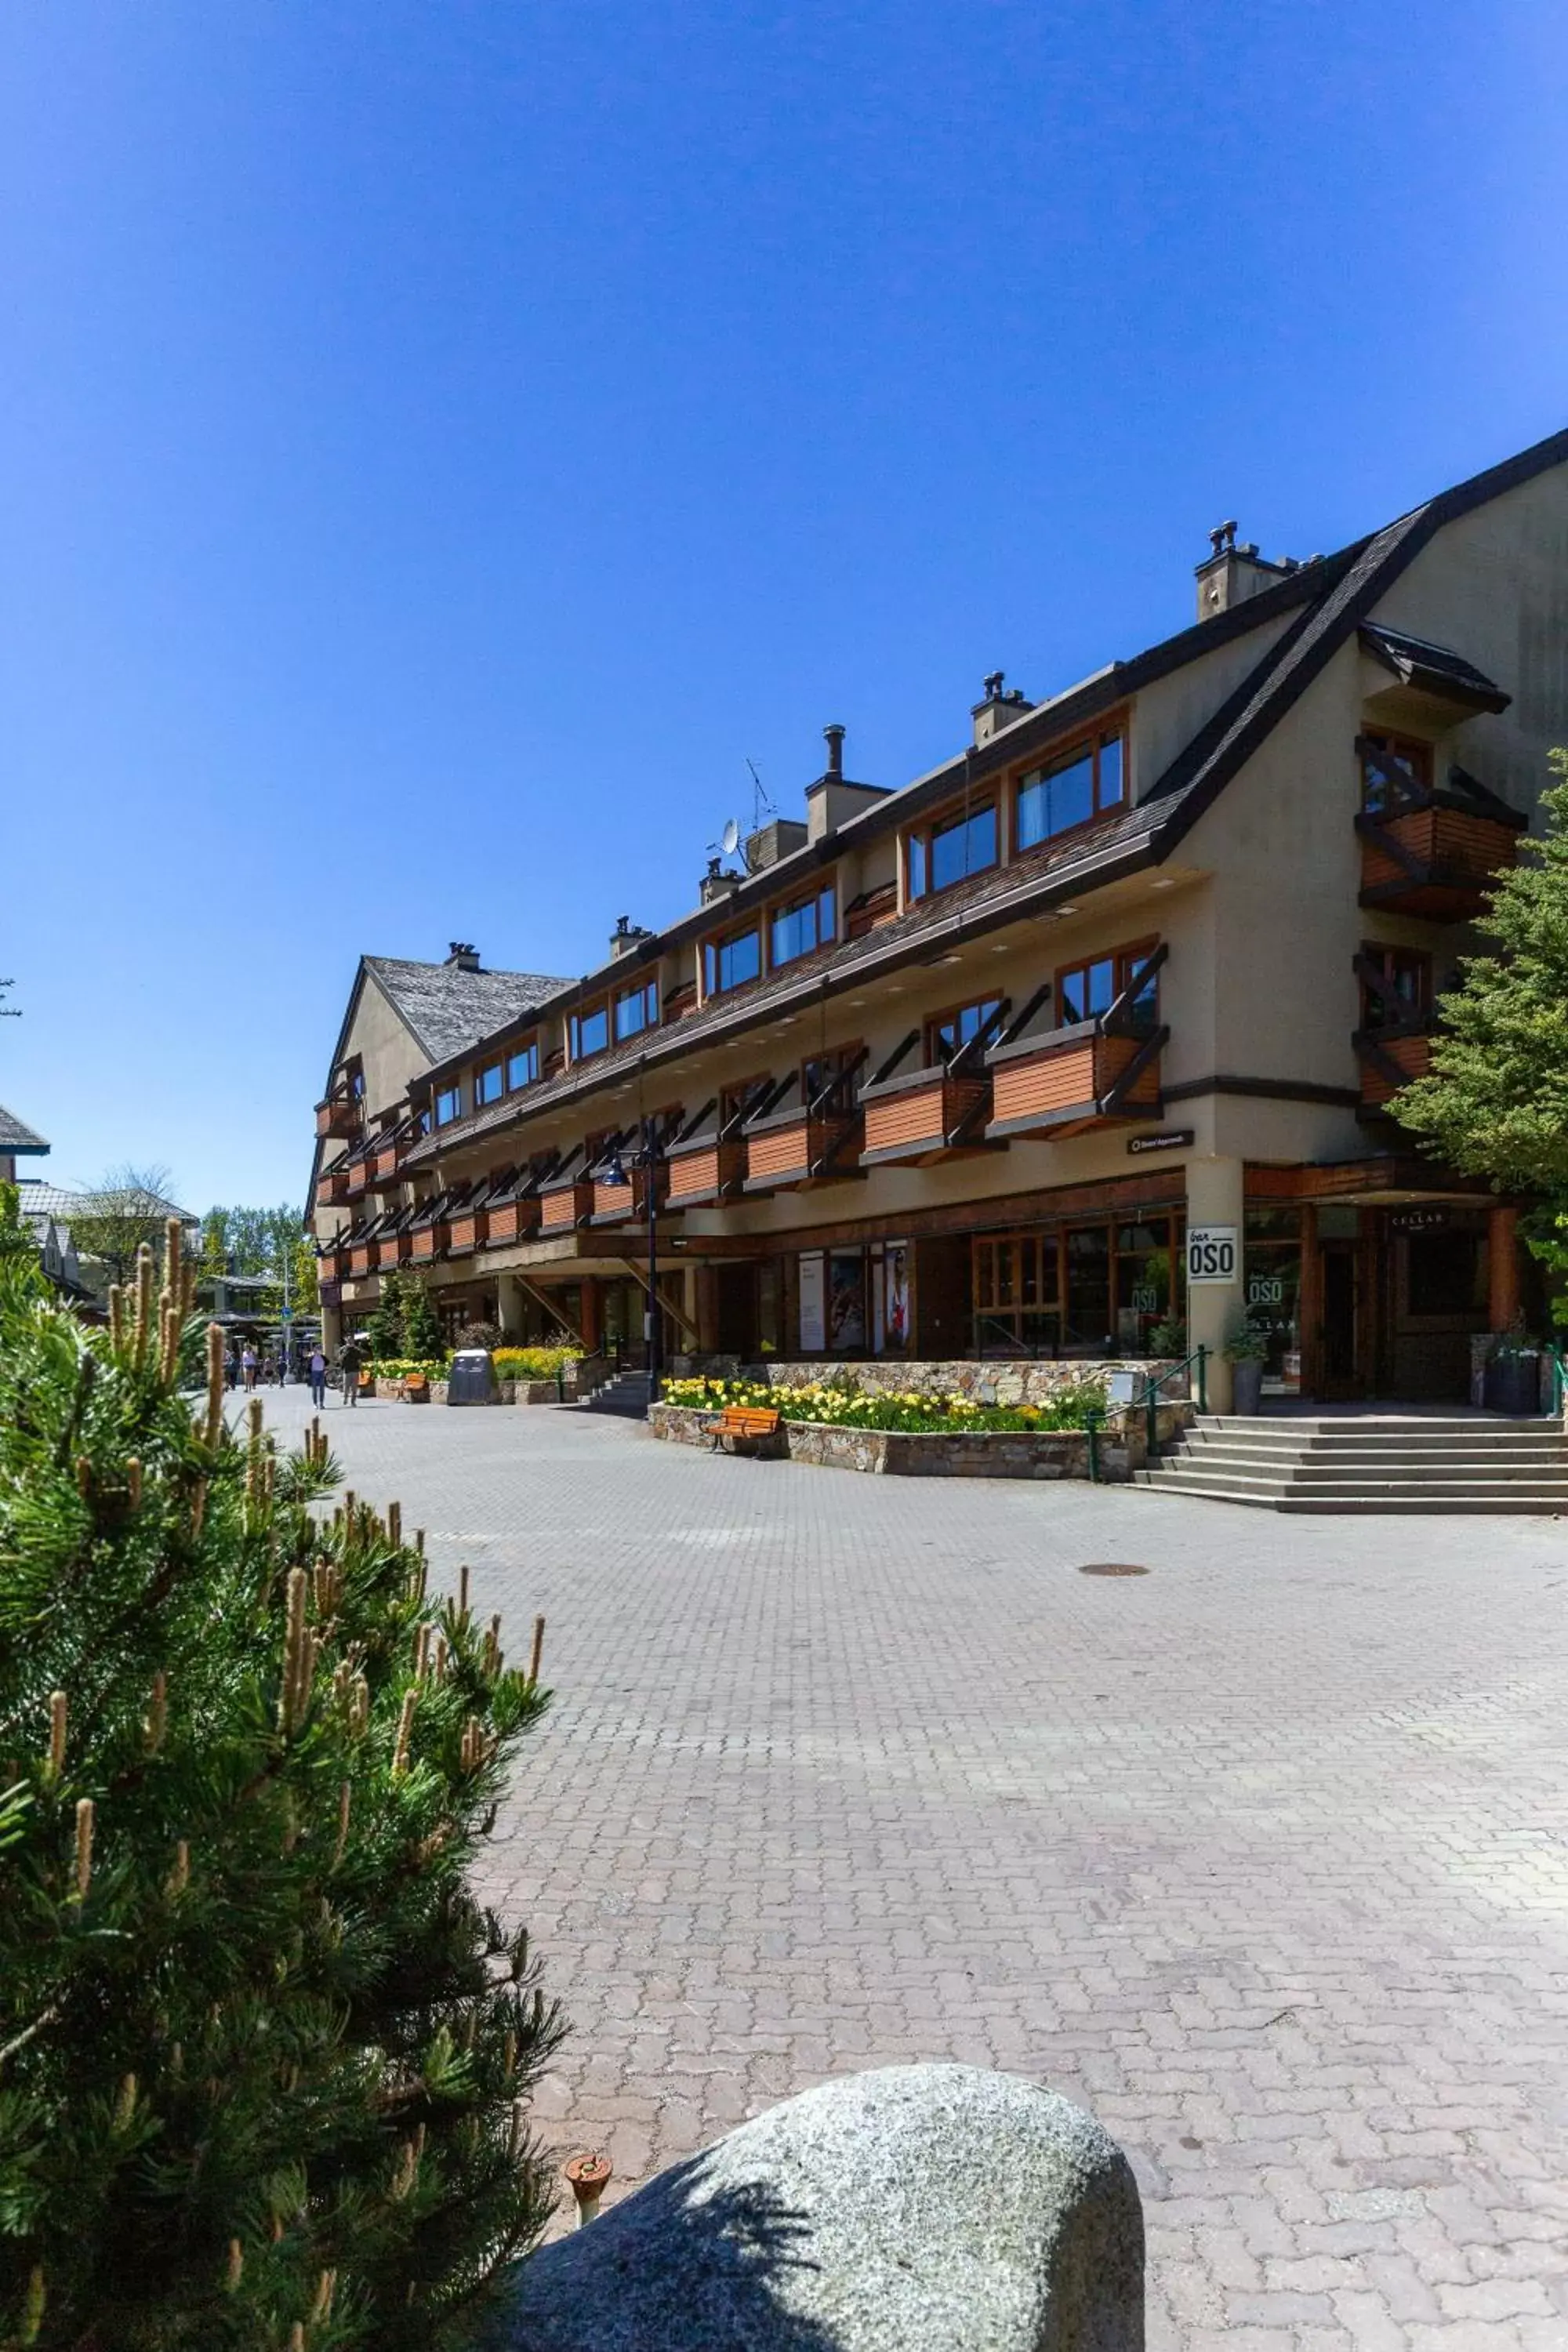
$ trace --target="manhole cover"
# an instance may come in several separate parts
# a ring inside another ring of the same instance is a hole
[[[1087,1576],[1111,1577],[1131,1577],[1143,1576],[1150,1572],[1146,1567],[1135,1564],[1098,1562],[1080,1565],[1079,1572]]]

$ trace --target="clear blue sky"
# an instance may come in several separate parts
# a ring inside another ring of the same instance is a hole
[[[0,961],[26,1017],[0,1024],[0,1097],[54,1140],[38,1171],[87,1181],[122,1159],[166,1161],[186,1202],[299,1197],[310,1117],[358,951],[437,957],[464,937],[494,963],[574,973],[598,961],[616,914],[658,922],[683,909],[724,815],[749,813],[748,755],[786,814],[821,764],[821,725],[844,721],[852,774],[899,784],[956,748],[987,669],[1039,696],[1186,623],[1208,525],[1230,514],[1269,552],[1327,550],[1568,420],[1568,25],[1554,0],[1368,7],[1363,0],[861,0],[858,5],[500,0],[48,0],[0,16]]]

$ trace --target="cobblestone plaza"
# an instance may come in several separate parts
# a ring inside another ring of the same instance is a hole
[[[464,1412],[333,1402],[327,1420],[350,1485],[426,1527],[437,1577],[470,1561],[479,1605],[503,1610],[514,1658],[542,1610],[557,1707],[527,1755],[490,1857],[493,1898],[530,1924],[574,2028],[537,2109],[551,2142],[609,2149],[619,2191],[774,2101],[837,2072],[946,2056],[1024,2073],[1091,2106],[1129,2149],[1143,2191],[1150,2250],[1150,2345],[1163,2352],[1561,2352],[1568,2344],[1568,1524],[1549,1519],[1292,1520],[1124,1489],[876,1478],[655,1445],[637,1424],[555,1409]],[[309,1411],[296,1389],[267,1397],[268,1423],[293,1433]]]

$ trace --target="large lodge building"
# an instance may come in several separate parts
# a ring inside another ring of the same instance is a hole
[[[776,820],[745,843],[743,873],[710,868],[696,908],[658,932],[619,923],[606,961],[580,981],[489,971],[463,946],[442,965],[363,960],[319,1108],[312,1191],[328,1340],[364,1320],[388,1268],[424,1270],[448,1329],[475,1319],[634,1356],[645,1325],[648,1183],[656,1188],[658,1292],[668,1355],[1131,1358],[1170,1346],[1173,1318],[1212,1347],[1247,1318],[1268,1333],[1267,1388],[1321,1398],[1458,1399],[1468,1393],[1473,1335],[1510,1326],[1531,1273],[1514,1237],[1518,1206],[1423,1158],[1387,1112],[1391,1096],[1428,1061],[1436,1000],[1451,981],[1492,877],[1512,863],[1568,723],[1568,433],[1447,492],[1334,556],[1268,562],[1224,525],[1197,572],[1197,624],[1037,706],[990,678],[966,749],[896,792],[846,779],[838,726],[801,821]],[[1220,1279],[1186,1284],[1187,1229],[1210,1233]]]

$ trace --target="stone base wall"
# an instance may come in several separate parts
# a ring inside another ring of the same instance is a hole
[[[815,1423],[783,1423],[774,1437],[743,1443],[742,1450],[764,1456],[882,1475],[1088,1480],[1089,1474],[1088,1435],[1082,1431],[973,1431],[925,1433],[867,1430]],[[1100,1475],[1105,1483],[1125,1483],[1147,1460],[1144,1417],[1141,1412],[1114,1419],[1099,1435]],[[648,1417],[656,1438],[714,1450],[718,1413],[658,1403]],[[1194,1418],[1191,1405],[1175,1403],[1157,1407],[1160,1444],[1164,1445]]]
[[[845,1363],[812,1360],[787,1361],[772,1358],[747,1368],[747,1375],[774,1386],[795,1386],[823,1381],[839,1370],[864,1393],[911,1392],[923,1396],[960,1395],[980,1403],[1011,1405],[1045,1402],[1063,1388],[1116,1374],[1129,1375],[1139,1389],[1152,1376],[1169,1381],[1181,1369],[1174,1360],[910,1360],[889,1359]],[[1184,1393],[1186,1382],[1184,1375],[1177,1392]]]

